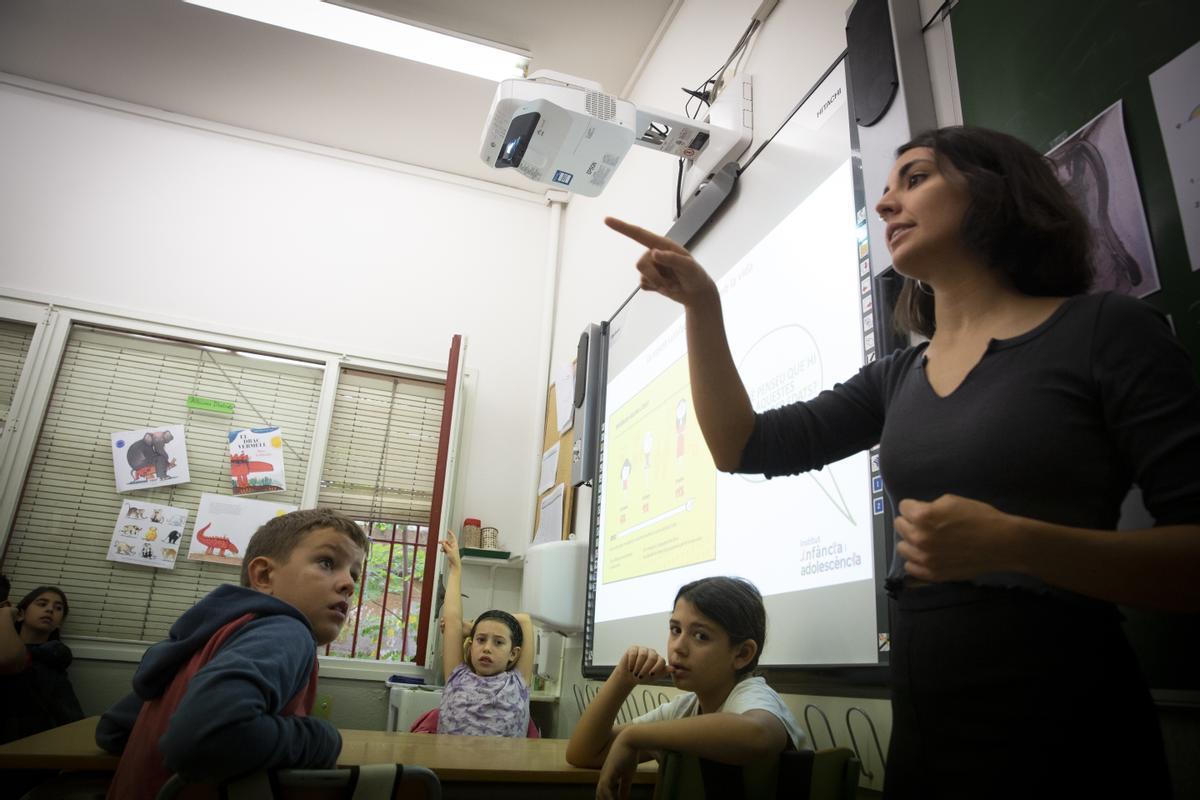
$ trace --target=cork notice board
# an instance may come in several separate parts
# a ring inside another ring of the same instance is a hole
[[[556,386],[553,382],[547,391],[546,417],[544,421],[543,454],[557,442],[559,446],[555,485],[564,484],[562,533],[560,538],[566,539],[571,531],[573,512],[574,490],[571,485],[571,452],[573,440],[573,424],[560,436],[558,432],[556,408]],[[538,496],[535,506],[534,528],[529,535],[531,541],[540,526],[541,500],[553,491],[553,485],[550,490]]]

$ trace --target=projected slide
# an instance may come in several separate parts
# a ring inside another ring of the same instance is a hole
[[[610,416],[607,441],[615,474],[605,498],[607,526],[601,580],[606,583],[712,560],[715,556],[715,489],[716,471],[694,419],[686,358],[679,358]]]
[[[606,392],[604,447],[602,453],[594,643],[597,659],[606,659],[610,643],[617,658],[630,634],[629,621],[668,611],[678,586],[706,575],[731,574],[752,579],[765,596],[793,597],[846,585],[854,597],[848,604],[841,589],[826,632],[809,631],[808,640],[824,642],[822,652],[802,654],[806,663],[874,662],[876,647],[873,610],[837,620],[843,607],[873,608],[874,557],[869,462],[864,452],[806,474],[767,480],[761,476],[717,473],[692,413],[682,315],[646,345],[623,340],[620,314],[611,323],[610,370]],[[856,373],[863,365],[863,326],[850,167],[848,161],[832,173],[788,216],[718,280],[731,351],[756,411],[811,398]],[[627,307],[621,314],[637,315],[637,307]]]

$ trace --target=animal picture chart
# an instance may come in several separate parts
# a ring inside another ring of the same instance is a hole
[[[174,568],[188,513],[185,509],[151,503],[126,500],[122,505],[114,530],[107,556],[107,560],[150,567],[170,569]]]
[[[111,434],[112,454],[117,492],[125,492],[150,488],[156,488],[190,482],[184,428],[183,424],[173,424]]]
[[[250,539],[258,527],[275,517],[297,510],[298,506],[260,500],[205,493],[201,497],[192,538],[189,543],[187,559],[232,565],[240,565]]]

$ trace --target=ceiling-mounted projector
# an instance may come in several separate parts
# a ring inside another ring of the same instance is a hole
[[[692,161],[690,185],[718,168],[736,148],[740,154],[752,137],[750,76],[734,78],[711,109],[709,123],[645,108],[639,109],[631,103],[605,93],[597,82],[541,69],[528,78],[505,79],[499,83],[483,133],[480,154],[483,161],[494,168],[514,168],[529,179],[552,187],[589,196],[599,195],[633,144]]]

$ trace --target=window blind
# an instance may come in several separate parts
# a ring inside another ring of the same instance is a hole
[[[71,331],[7,545],[2,571],[13,581],[15,597],[39,584],[59,585],[68,595],[71,611],[64,630],[109,639],[153,641],[163,638],[179,615],[219,583],[239,581],[238,568],[185,559],[201,493],[230,494],[227,432],[234,429],[278,425],[283,429],[286,491],[264,494],[262,499],[299,505],[321,390],[323,367],[76,325]],[[110,433],[182,422],[185,426],[190,483],[118,494],[114,482]],[[186,508],[189,518],[174,570],[148,568],[107,561],[105,557],[122,501],[129,498]],[[235,403],[233,415],[186,408],[188,394]]]
[[[444,384],[343,369],[339,379],[321,479],[318,505],[334,507],[362,521],[429,525],[444,393]]]
[[[5,430],[15,391],[35,329],[34,325],[4,320],[0,320],[0,435]]]

